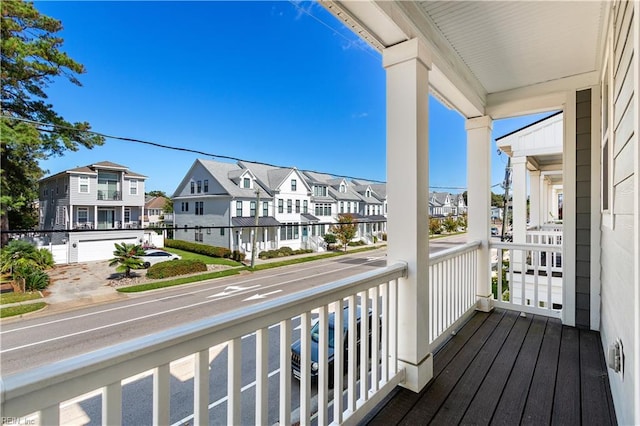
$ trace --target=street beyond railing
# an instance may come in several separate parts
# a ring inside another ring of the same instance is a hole
[[[397,295],[398,279],[407,275],[407,264],[397,263],[392,265],[246,308],[223,314],[2,378],[0,382],[0,411],[4,418],[21,419],[31,415],[39,415],[39,424],[56,425],[61,423],[60,409],[63,402],[95,390],[102,390],[102,425],[122,425],[123,380],[148,371],[153,371],[153,417],[147,421],[151,424],[170,424],[170,362],[194,354],[194,393],[193,424],[209,424],[209,399],[210,391],[209,348],[226,343],[228,353],[227,424],[240,424],[241,374],[242,358],[240,343],[243,336],[256,333],[256,375],[255,424],[268,424],[267,386],[268,328],[274,324],[280,326],[279,359],[279,425],[291,424],[291,367],[292,319],[301,316],[302,368],[300,386],[300,422],[308,425],[315,414],[311,412],[311,334],[311,312],[319,312],[319,327],[318,424],[327,424],[331,413],[335,423],[356,424],[404,378],[404,371],[398,368],[397,351]],[[334,327],[334,389],[343,389],[343,365],[355,366],[360,358],[360,368],[348,368],[345,405],[342,392],[334,391],[333,410],[329,412],[328,370],[328,328],[330,313],[334,313],[336,325],[342,323],[344,301],[349,307],[348,328],[348,347],[360,349],[342,352],[342,327]],[[356,306],[380,319],[379,328],[363,320],[358,327],[354,313]],[[358,346],[355,336],[370,334],[373,345],[363,338]]]

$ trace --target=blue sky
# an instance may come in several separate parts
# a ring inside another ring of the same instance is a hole
[[[386,180],[385,77],[380,56],[317,4],[306,2],[85,2],[36,2],[36,9],[63,22],[64,51],[88,69],[81,77],[82,88],[60,79],[48,88],[49,101],[68,121],[88,121],[97,132],[203,151],[212,154],[374,180]],[[195,159],[202,156],[109,139],[104,145],[91,150],[83,149],[41,162],[42,167],[52,173],[101,161],[113,161],[147,176],[146,190],[162,190],[171,195]],[[466,136],[463,117],[430,99],[430,186],[451,188],[449,192],[461,192],[466,185]],[[495,121],[493,137],[498,137],[549,114]],[[492,183],[501,183],[507,158],[493,154]]]

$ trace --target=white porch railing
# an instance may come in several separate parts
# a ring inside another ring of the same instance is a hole
[[[147,423],[170,424],[170,362],[194,354],[194,391],[193,424],[209,424],[210,393],[209,348],[226,343],[228,353],[227,424],[240,424],[241,374],[242,356],[239,344],[243,336],[256,333],[256,368],[255,425],[268,423],[267,383],[268,329],[274,324],[280,327],[279,358],[279,425],[290,425],[292,420],[291,369],[292,318],[301,317],[302,366],[300,388],[300,420],[303,425],[311,422],[310,333],[312,312],[318,311],[320,325],[319,372],[327,371],[328,324],[330,312],[334,312],[336,324],[341,324],[345,299],[349,308],[348,328],[350,349],[356,347],[356,306],[360,306],[363,315],[370,310],[373,318],[380,318],[380,327],[371,326],[371,341],[381,343],[370,345],[366,339],[361,339],[359,377],[355,368],[357,351],[350,350],[345,360],[342,346],[342,327],[335,327],[334,389],[343,390],[342,365],[349,365],[345,392],[334,392],[333,411],[329,411],[329,395],[327,375],[319,373],[317,407],[318,425],[331,422],[352,424],[357,423],[399,383],[404,379],[404,371],[397,367],[397,293],[398,279],[407,275],[407,266],[402,262],[284,297],[181,326],[145,337],[136,339],[72,358],[5,377],[0,382],[0,411],[5,418],[19,418],[38,413],[40,424],[55,425],[65,421],[60,418],[60,407],[63,402],[98,389],[102,389],[102,424],[117,425],[122,424],[123,396],[122,380],[153,370],[153,417]],[[369,321],[361,321],[361,335],[368,336]]]
[[[429,341],[432,348],[436,348],[449,337],[450,333],[462,323],[474,312],[476,304],[476,291],[478,276],[477,270],[478,254],[481,243],[477,241],[443,251],[430,256],[429,277],[430,319]]]
[[[539,244],[520,244],[500,242],[491,242],[490,247],[497,250],[497,270],[495,275],[494,306],[526,312],[560,318],[563,304],[562,249],[562,245],[549,243]],[[552,239],[543,241],[557,242]]]

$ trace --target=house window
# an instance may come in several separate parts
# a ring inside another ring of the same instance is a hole
[[[263,202],[263,216],[269,216],[268,211],[268,202]]]
[[[130,195],[137,195],[138,193],[138,180],[136,179],[131,179],[130,182]]]
[[[192,181],[190,183],[190,193],[193,194],[195,193],[195,183],[196,182]]]
[[[204,181],[204,192],[207,193],[209,188],[208,181],[206,178]]]
[[[83,224],[87,223],[88,221],[88,208],[82,207],[77,209],[77,222]]]
[[[255,201],[251,201],[250,204],[250,217],[255,217],[256,213],[256,203]]]
[[[295,192],[296,190],[297,192],[297,181],[296,179],[292,179],[291,182],[291,191]]]
[[[243,177],[243,188],[251,188],[251,182],[250,178],[245,177],[244,179]]]
[[[340,213],[344,213],[344,202],[342,201],[340,201]]]
[[[198,180],[197,183],[197,193],[201,193],[202,191],[202,181]]]
[[[351,213],[351,202],[347,202],[347,212],[350,213]]]
[[[339,192],[344,193],[346,193],[346,187],[344,183],[342,183],[339,188]]]
[[[80,176],[79,179],[79,192],[82,193],[89,193],[89,177],[87,176]]]
[[[187,202],[182,202],[181,205],[181,211],[186,212],[190,211],[189,210],[189,203]]]
[[[225,234],[225,228],[220,228],[220,236],[224,236]]]
[[[203,235],[202,230],[200,227],[196,226],[195,229],[195,241],[200,242],[204,241],[203,240]]]
[[[314,196],[327,196],[327,187],[325,186],[314,186]]]
[[[371,192],[372,191],[368,190],[366,192],[366,197],[370,197],[371,196]]]
[[[299,225],[292,223],[283,224],[280,228],[280,240],[293,240],[299,238]]]
[[[243,210],[242,201],[237,201],[236,204],[236,217],[242,217],[243,213]]]
[[[195,215],[203,215],[204,213],[204,202],[200,201],[201,202],[195,202]]]
[[[301,205],[300,200],[295,200],[295,211],[296,213],[300,213],[301,209]]]
[[[308,200],[303,200],[303,213],[306,214],[308,213]]]
[[[125,223],[129,223],[131,220],[131,211],[129,208],[125,208],[124,213],[124,221]]]
[[[284,203],[282,199],[279,199],[278,202],[278,213],[284,213]]]
[[[287,201],[287,213],[292,213],[292,201],[293,200],[289,199]]]

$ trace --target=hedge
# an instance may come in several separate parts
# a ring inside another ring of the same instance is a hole
[[[232,251],[227,248],[179,240],[166,239],[164,246],[170,248],[174,248],[208,256],[220,258],[228,258],[232,257]]]
[[[156,279],[171,277],[199,272],[207,272],[207,266],[203,262],[194,260],[170,260],[172,261],[161,262],[151,266],[147,271],[146,277]]]
[[[284,246],[277,250],[273,250],[263,251],[259,253],[258,257],[261,259],[268,259],[272,258],[283,257],[300,254],[312,253],[314,250],[303,249],[293,250],[289,247]]]

